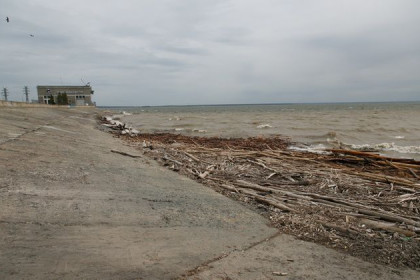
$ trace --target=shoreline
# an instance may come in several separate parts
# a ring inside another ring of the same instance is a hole
[[[318,108],[310,105],[282,106],[274,105],[268,108],[256,105],[250,106],[238,106],[214,108],[185,107],[175,108],[138,108],[126,109],[126,112],[114,112],[119,119],[143,132],[154,133],[178,133],[189,136],[244,137],[282,135],[299,144],[296,149],[316,151],[329,148],[344,148],[362,151],[377,152],[390,157],[411,158],[420,160],[420,147],[418,143],[420,136],[416,121],[420,116],[417,105],[411,103],[395,105],[356,105],[352,106],[340,105],[322,105]]]
[[[147,156],[169,169],[194,180],[248,206],[255,211],[270,220],[271,224],[284,233],[291,234],[300,239],[324,245],[376,263],[420,269],[420,216],[419,211],[420,161],[385,157],[374,154],[349,150],[329,150],[327,155],[287,150],[292,143],[284,138],[270,137],[228,138],[190,136],[168,133],[129,133],[119,134],[126,128],[121,122],[119,128],[109,131]]]

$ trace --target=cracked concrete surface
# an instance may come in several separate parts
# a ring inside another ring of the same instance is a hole
[[[211,258],[267,237],[276,231],[265,225],[266,221],[247,209],[211,190],[144,159],[135,159],[112,153],[111,149],[127,150],[118,139],[96,129],[94,119],[95,113],[91,110],[24,108],[0,108],[0,155],[2,167],[0,171],[0,236],[2,241],[0,247],[0,279],[156,279],[173,278]]]

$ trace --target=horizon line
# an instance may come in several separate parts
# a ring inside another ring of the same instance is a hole
[[[409,103],[413,102],[416,103],[420,102],[420,99],[415,101],[353,101],[331,102],[287,102],[281,103],[282,102],[273,103],[231,103],[209,104],[195,104],[173,105],[97,105],[96,107],[110,108],[111,107],[122,107],[126,108],[133,107],[174,107],[203,106],[246,106],[257,105],[261,106],[270,105],[309,105],[314,104],[312,105],[321,104],[359,104],[366,103],[371,104],[376,103],[380,104],[387,103]]]

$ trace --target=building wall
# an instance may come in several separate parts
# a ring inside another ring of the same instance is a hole
[[[94,105],[92,101],[92,88],[89,86],[45,86],[37,86],[38,95],[38,99],[39,103],[44,104],[49,104],[49,96],[53,96],[55,103],[57,103],[57,97],[59,93],[63,94],[67,94],[69,105],[80,106],[86,106],[86,105],[90,106]]]

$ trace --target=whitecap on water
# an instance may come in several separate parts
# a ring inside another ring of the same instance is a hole
[[[302,145],[296,146],[291,146],[287,148],[290,150],[301,151],[313,153],[320,154],[330,154],[330,152],[326,151],[326,146],[325,146],[322,144],[317,144],[319,145],[314,145],[306,146]]]
[[[269,124],[260,124],[262,125],[258,125],[257,128],[261,129],[266,128],[271,128],[273,127]]]
[[[206,133],[207,131],[208,130],[194,129],[191,131],[201,133]]]
[[[396,139],[403,139],[406,137],[404,136],[400,136],[398,135],[393,137]]]
[[[393,143],[382,143],[371,145],[367,144],[359,145],[351,145],[351,148],[357,150],[368,150],[387,151],[391,151],[406,154],[420,154],[420,146],[399,146],[392,142]]]

